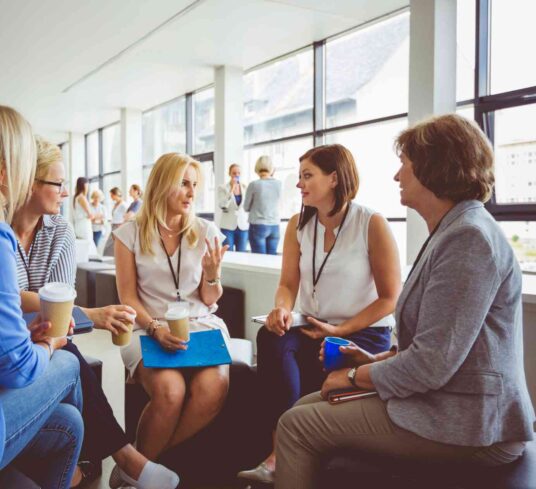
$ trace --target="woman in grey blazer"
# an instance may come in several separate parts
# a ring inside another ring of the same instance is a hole
[[[463,461],[491,465],[510,463],[522,454],[525,441],[533,439],[534,411],[528,394],[523,366],[521,273],[511,248],[499,227],[483,205],[490,195],[494,183],[492,150],[484,135],[476,125],[456,115],[446,115],[426,121],[403,132],[396,141],[402,165],[395,177],[401,188],[401,203],[414,209],[424,218],[431,234],[422,249],[407,279],[396,309],[398,350],[372,355],[356,346],[343,349],[356,366],[331,373],[320,391],[303,398],[280,418],[277,433],[276,488],[312,488],[314,484],[318,457],[336,448],[354,448],[392,456],[441,461]],[[353,386],[377,390],[378,396],[332,406],[324,400],[330,390]]]

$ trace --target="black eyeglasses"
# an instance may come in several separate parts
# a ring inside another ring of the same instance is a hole
[[[67,189],[67,183],[65,182],[60,182],[62,183],[49,181],[38,179],[36,179],[36,182],[38,182],[42,184],[51,185],[59,188],[58,194],[64,193]]]

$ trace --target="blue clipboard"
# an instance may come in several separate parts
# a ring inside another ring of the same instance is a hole
[[[94,324],[88,317],[80,308],[75,306],[72,313],[75,324],[74,331],[74,335],[79,334],[88,333],[92,331]],[[23,317],[28,326],[31,323],[37,314],[38,313],[24,313]]]
[[[196,367],[206,367],[227,364],[231,364],[232,361],[221,331],[219,330],[208,330],[208,331],[191,332],[187,350],[181,350],[173,352],[168,351],[162,348],[158,342],[151,337],[145,336],[140,336],[141,347],[144,366],[150,368],[173,368]]]

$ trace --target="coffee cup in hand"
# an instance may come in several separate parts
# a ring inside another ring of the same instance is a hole
[[[52,337],[64,337],[68,334],[76,292],[69,284],[58,282],[50,282],[41,287],[38,292],[40,300],[40,308],[42,320],[51,322],[51,326],[46,335]]]
[[[184,342],[188,342],[190,338],[189,323],[189,304],[185,301],[168,304],[168,309],[165,315],[165,319],[168,324],[171,334],[177,338]]]
[[[112,341],[114,345],[119,346],[125,346],[129,344],[131,340],[133,328],[135,322],[136,316],[135,314],[128,314],[129,318],[129,322],[124,322],[124,324],[128,329],[128,331],[124,331],[124,330],[116,327],[118,334],[112,334]]]

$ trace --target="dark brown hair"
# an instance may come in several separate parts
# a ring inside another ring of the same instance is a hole
[[[76,199],[79,195],[84,194],[85,196],[85,185],[89,182],[87,178],[83,177],[79,177],[76,182],[76,188],[75,193],[73,199],[73,206],[75,205]]]
[[[485,202],[490,198],[494,182],[494,159],[491,145],[485,135],[475,123],[455,114],[449,114],[428,119],[402,132],[395,141],[395,147],[398,153],[403,154],[412,162],[414,174],[421,184],[433,192],[436,197],[448,199],[457,202],[474,199]]]
[[[329,216],[333,216],[341,210],[345,204],[351,202],[357,194],[359,186],[359,177],[356,165],[353,156],[349,150],[340,144],[334,144],[319,146],[311,149],[299,158],[300,163],[307,158],[326,175],[336,172],[337,178],[337,185],[334,190],[335,198],[335,202],[333,207],[329,213]],[[317,208],[302,205],[298,226],[298,229],[302,229],[307,223],[317,212]]]

